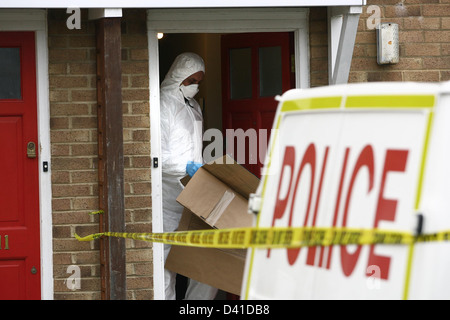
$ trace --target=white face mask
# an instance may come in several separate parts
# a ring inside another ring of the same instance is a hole
[[[188,86],[184,86],[182,83],[180,86],[180,89],[186,99],[193,99],[195,95],[199,92],[198,85],[199,84],[192,84]]]

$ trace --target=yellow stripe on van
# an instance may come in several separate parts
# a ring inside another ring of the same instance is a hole
[[[420,168],[418,184],[416,194],[416,200],[414,206],[416,212],[419,212],[422,192],[423,181],[425,174],[425,170],[428,151],[428,148],[433,120],[434,113],[431,111],[428,116],[428,118],[425,135],[424,143]],[[409,246],[407,262],[407,266],[405,274],[405,282],[404,286],[403,299],[406,300],[408,299],[409,293],[411,273],[415,243],[413,241]]]
[[[345,107],[348,108],[381,108],[386,107],[409,108],[430,108],[435,106],[435,95],[369,95],[365,95],[363,96],[348,96],[346,100]]]
[[[282,106],[281,111],[282,112],[297,111],[301,110],[320,109],[339,108],[341,104],[342,97],[338,96],[339,97],[327,97],[309,98],[293,100],[285,101]]]
[[[419,176],[418,186],[416,194],[415,210],[418,211],[420,207],[421,194],[423,182],[423,179],[425,175],[424,171],[425,171],[426,162],[430,137],[430,136],[434,113],[430,112],[428,116],[428,119],[426,128],[424,144],[422,154]]]

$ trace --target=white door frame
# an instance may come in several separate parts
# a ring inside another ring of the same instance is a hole
[[[53,300],[53,260],[52,239],[51,180],[51,165],[47,173],[42,171],[42,164],[44,160],[50,163],[50,120],[49,97],[48,74],[47,19],[47,10],[39,9],[0,9],[0,31],[34,31],[36,44],[36,74],[37,106],[39,153],[39,179],[40,229],[41,295],[41,299],[48,300]]]
[[[150,117],[151,145],[151,160],[161,158],[159,83],[159,61],[157,33],[228,33],[251,32],[294,32],[296,88],[306,88],[310,87],[309,76],[309,28],[308,24],[309,8],[294,8],[274,8],[220,9],[213,8],[207,9],[148,9],[147,14],[147,20],[149,63]],[[152,220],[153,232],[162,232],[162,199],[161,176],[161,165],[151,167],[152,181]],[[153,258],[154,300],[164,299],[164,262],[163,245],[154,243],[153,250]]]

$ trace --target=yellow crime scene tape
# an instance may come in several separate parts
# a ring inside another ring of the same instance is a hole
[[[436,233],[416,235],[406,232],[372,229],[336,227],[249,227],[247,228],[219,229],[180,231],[165,233],[133,233],[111,232],[96,233],[83,237],[75,234],[76,239],[80,241],[90,241],[104,237],[114,237],[123,238],[175,245],[198,247],[233,249],[258,248],[292,248],[314,246],[349,245],[353,244],[362,245],[382,244],[397,245],[407,245],[420,242],[450,241],[450,230]]]

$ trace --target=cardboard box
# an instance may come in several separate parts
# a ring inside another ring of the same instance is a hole
[[[219,160],[202,166],[189,181],[177,199],[185,208],[178,230],[201,230],[215,228],[229,228],[248,227],[252,226],[254,217],[247,212],[249,194],[255,192],[260,180],[228,156],[225,156]],[[210,285],[227,292],[240,295],[245,262],[246,250],[206,248],[201,248],[181,246],[173,246],[167,259],[165,267],[170,270],[196,280]]]

